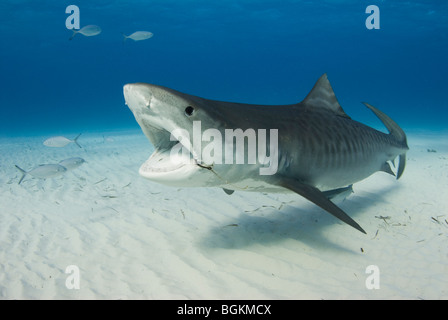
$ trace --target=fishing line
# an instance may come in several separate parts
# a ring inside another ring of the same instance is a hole
[[[213,168],[214,163],[210,165],[205,165],[201,164],[195,159],[196,164],[200,167],[208,170],[215,174],[216,176],[226,184],[231,186],[235,188],[243,191],[247,189],[249,187],[247,186],[243,188],[237,186],[229,182],[220,176]]]

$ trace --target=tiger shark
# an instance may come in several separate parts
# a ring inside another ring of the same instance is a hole
[[[284,193],[295,192],[359,231],[366,233],[358,223],[330,200],[335,195],[350,192],[353,184],[371,176],[374,172],[382,171],[400,178],[404,171],[408,147],[405,133],[395,122],[384,113],[368,103],[364,103],[383,123],[388,130],[388,134],[374,129],[350,118],[341,107],[325,73],[319,79],[304,100],[299,103],[288,105],[257,105],[209,100],[161,86],[143,83],[126,84],[123,89],[126,102],[144,133],[156,149],[139,170],[140,175],[150,180],[170,186],[185,187],[219,187],[231,195],[235,190]],[[249,133],[245,137],[248,141],[244,148],[228,147],[229,139],[220,144],[214,144],[214,162],[209,162],[199,156],[206,151],[210,152],[211,141],[221,138],[232,129],[245,133],[252,132],[259,138],[267,129],[272,143],[257,147],[260,162],[232,163],[224,161],[224,151],[230,150],[234,159],[253,150],[249,144]],[[213,132],[202,139],[210,144],[196,143],[198,139],[194,135],[198,122],[203,132]],[[259,174],[269,162],[277,165],[271,174]],[[391,165],[395,168],[395,158],[399,159],[398,169],[392,170]],[[179,145],[183,148],[183,152],[178,152]],[[215,156],[222,156],[222,161]]]

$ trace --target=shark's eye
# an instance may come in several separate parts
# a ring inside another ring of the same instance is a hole
[[[195,109],[191,106],[187,106],[185,110],[185,114],[188,116],[191,116],[193,114],[194,110]]]

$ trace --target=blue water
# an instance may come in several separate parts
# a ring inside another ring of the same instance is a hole
[[[341,105],[352,118],[371,125],[378,125],[378,120],[359,102],[366,101],[383,110],[403,127],[436,130],[445,129],[448,118],[447,80],[448,72],[448,0],[390,1],[371,1],[349,0],[342,1],[212,0],[97,1],[1,0],[0,5],[0,136],[129,129],[139,128],[132,115],[125,105],[122,93],[123,85],[130,82],[147,82],[166,86],[188,93],[212,99],[261,104],[287,104],[302,101],[321,74],[327,73]],[[102,28],[102,34],[92,37],[78,35],[70,42],[71,31],[66,28],[66,7],[72,4],[79,6],[81,27],[94,23]],[[366,7],[372,4],[380,8],[380,29],[367,30],[365,23],[367,18]],[[139,42],[127,41],[123,44],[121,32],[128,34],[138,30],[154,32],[154,38]]]

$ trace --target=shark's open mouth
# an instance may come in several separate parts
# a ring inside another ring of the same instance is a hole
[[[155,128],[155,127],[146,125],[146,128],[151,127],[151,129],[146,131],[145,133],[154,146],[155,150],[144,164],[140,167],[140,172],[142,175],[174,172],[186,166],[196,165],[192,155],[188,151],[188,147],[183,145],[179,140],[174,139],[172,134],[168,131],[164,129]]]
[[[145,135],[154,147],[153,153],[140,167],[139,174],[147,179],[167,185],[186,187],[199,186],[212,183],[217,176],[210,174],[211,168],[201,165],[200,157],[196,156],[188,130],[183,128],[188,127],[190,120],[183,118],[188,116],[185,105],[189,105],[189,102],[181,99],[170,100],[168,104],[165,100],[167,96],[164,89],[157,86],[139,83],[125,85],[123,89],[125,100]],[[180,111],[173,106],[177,104],[181,105]]]

